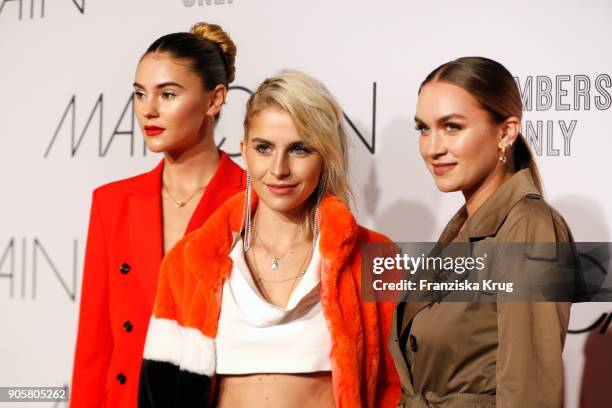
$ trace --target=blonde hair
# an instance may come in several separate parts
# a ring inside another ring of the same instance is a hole
[[[324,167],[320,182],[324,185],[323,194],[330,194],[336,196],[349,206],[353,196],[348,179],[349,168],[348,153],[348,138],[343,122],[343,113],[338,103],[325,86],[318,79],[296,70],[284,70],[265,80],[250,97],[247,103],[244,125],[246,140],[250,121],[255,115],[268,108],[276,108],[288,113],[291,117],[299,133],[307,144],[317,151],[323,158]]]

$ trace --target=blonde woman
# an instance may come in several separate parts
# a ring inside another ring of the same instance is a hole
[[[373,241],[389,241],[386,237],[358,225],[348,207],[351,194],[348,182],[347,137],[343,127],[341,109],[325,87],[316,79],[296,71],[284,71],[263,82],[248,102],[245,123],[245,137],[241,144],[242,155],[248,169],[247,192],[236,195],[218,210],[203,227],[184,239],[168,254],[162,266],[156,303],[145,346],[140,398],[141,406],[155,406],[284,407],[392,407],[399,398],[399,387],[392,361],[385,348],[393,305],[360,302],[361,269],[360,265],[361,243]]]

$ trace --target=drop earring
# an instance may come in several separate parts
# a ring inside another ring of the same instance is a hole
[[[507,160],[506,155],[506,145],[501,144],[501,151],[499,157],[499,161],[503,162],[501,163],[506,163]]]
[[[318,223],[319,206],[325,192],[325,178],[326,177],[322,176],[318,186],[317,197],[315,207],[313,213],[312,227],[313,235],[313,244],[317,240],[319,232],[319,221]]]
[[[250,171],[247,170],[246,181],[245,207],[243,215],[243,218],[245,222],[244,229],[244,240],[243,244],[244,252],[248,251],[250,247],[251,236],[252,232],[252,220],[251,207],[252,185],[252,180]]]

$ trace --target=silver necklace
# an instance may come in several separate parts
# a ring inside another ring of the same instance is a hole
[[[255,252],[252,253],[253,261],[255,267],[256,275],[256,280],[260,282],[275,283],[280,283],[287,282],[293,280],[297,281],[297,279],[304,275],[306,272],[304,268],[306,261],[310,258],[312,250],[312,246],[307,252],[300,266],[301,271],[297,274],[287,278],[277,280],[267,279],[261,278],[257,272],[258,268],[256,256]]]
[[[272,259],[270,267],[271,271],[280,268],[280,262],[282,258],[286,255],[294,248],[305,241],[301,240],[290,246],[282,255],[278,256],[274,256],[271,251],[259,236],[258,233],[257,224],[255,224],[255,228],[253,228],[253,235],[255,236],[255,240],[257,240],[268,254],[272,256]]]

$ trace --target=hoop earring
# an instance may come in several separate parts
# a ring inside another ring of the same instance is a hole
[[[252,180],[250,171],[247,170],[247,182],[246,186],[245,207],[243,215],[243,219],[246,223],[244,226],[244,237],[243,248],[244,252],[248,251],[250,247],[251,236],[252,232],[252,219],[251,208],[252,186]]]

